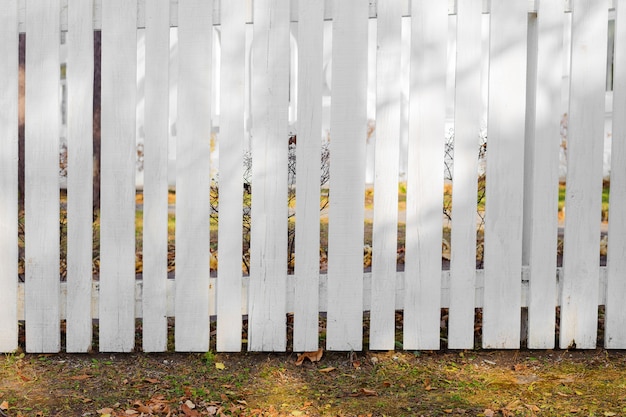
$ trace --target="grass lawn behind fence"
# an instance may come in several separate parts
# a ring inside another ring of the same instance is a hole
[[[364,225],[364,269],[369,268],[371,259],[372,232],[373,226],[374,192],[373,188],[367,188],[364,197],[365,220]],[[136,273],[140,275],[143,271],[142,255],[143,235],[143,195],[139,190],[136,195],[137,210],[135,222],[136,250]],[[398,231],[398,267],[402,268],[405,233],[406,189],[406,183],[400,183],[398,187],[398,208],[399,212]],[[168,202],[170,206],[170,211],[168,215],[168,268],[170,273],[175,270],[175,209],[176,195],[174,190],[169,192]],[[324,255],[328,246],[328,212],[327,208],[328,196],[327,192],[322,192],[320,206],[322,207],[320,215],[320,247],[322,254],[320,270],[325,271]],[[444,246],[444,258],[449,247],[451,226],[450,218],[452,202],[452,189],[449,185],[444,190],[442,213]],[[66,196],[63,191],[61,198],[60,224],[61,228],[61,257],[60,274],[63,279],[66,275],[66,239],[67,225]],[[218,214],[214,213],[211,218],[211,241],[210,245],[213,256],[211,269],[216,271],[217,265],[218,232]],[[94,222],[94,255],[94,275],[98,276],[99,262],[99,218],[97,215]],[[609,214],[609,199],[610,183],[606,180],[603,185],[602,196],[602,210],[601,217],[603,222],[607,222]],[[20,276],[24,276],[24,220],[23,213],[20,217],[20,257],[19,270]],[[566,188],[565,184],[559,184],[559,221],[564,221]],[[477,221],[477,266],[482,267],[482,235],[481,222]],[[482,192],[479,181],[479,193],[477,197],[478,221],[483,214],[486,196]],[[296,215],[289,217],[289,230],[292,237],[296,227]],[[244,229],[244,244],[243,251],[247,252],[249,245],[249,238]],[[293,272],[294,262],[292,256],[288,257],[289,273]],[[243,274],[248,274],[246,263],[242,263]],[[295,199],[291,199],[290,204],[290,209],[295,208]],[[290,243],[290,253],[293,253],[294,246],[291,238]],[[560,256],[562,249],[562,241],[560,239],[558,249]],[[442,260],[443,268],[447,268],[446,258]],[[242,253],[242,257],[248,257],[249,253]],[[217,206],[216,196],[212,203]]]

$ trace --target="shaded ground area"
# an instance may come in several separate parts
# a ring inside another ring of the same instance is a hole
[[[597,350],[593,351],[460,351],[436,353],[422,352],[324,352],[319,362],[304,361],[300,366],[296,365],[297,354],[238,353],[234,354],[118,354],[52,355],[10,354],[0,358],[0,415],[14,416],[200,416],[223,415],[248,416],[435,416],[461,415],[476,416],[615,416],[626,414],[626,353]]]

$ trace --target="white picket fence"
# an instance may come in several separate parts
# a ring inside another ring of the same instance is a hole
[[[99,351],[126,352],[134,350],[137,317],[142,319],[142,349],[150,353],[167,350],[167,317],[174,317],[176,351],[207,351],[211,342],[210,317],[217,316],[216,350],[242,350],[242,314],[247,314],[249,351],[284,351],[287,346],[286,312],[294,313],[293,350],[318,349],[320,312],[325,312],[327,350],[395,349],[395,310],[403,310],[403,349],[440,349],[441,308],[449,308],[447,343],[450,348],[474,348],[475,308],[481,307],[483,348],[520,348],[523,307],[527,307],[527,347],[548,349],[555,346],[556,306],[560,306],[559,347],[595,348],[598,328],[598,305],[605,305],[604,336],[606,348],[626,348],[626,121],[626,44],[626,0],[508,1],[463,0],[457,3],[422,0],[298,0],[213,1],[201,0],[6,0],[0,10],[0,234],[0,352],[18,348],[19,321],[24,320],[27,352],[58,352],[61,348],[61,320],[65,320],[66,351],[83,353],[91,349],[94,319],[99,321]],[[320,276],[320,152],[322,132],[323,21],[332,19],[332,64],[328,273]],[[376,17],[376,127],[372,271],[363,273],[365,154],[367,132],[368,20]],[[92,278],[92,155],[93,29],[102,29],[102,157],[100,255],[99,280]],[[179,49],[176,162],[176,280],[167,276],[169,27],[178,26]],[[136,153],[137,29],[146,28],[143,280],[135,278],[135,163]],[[600,223],[609,12],[615,19],[612,142],[610,213],[607,267],[599,267]],[[251,277],[241,275],[246,36],[246,24],[253,24],[250,95],[254,195],[252,204]],[[67,124],[68,146],[67,211],[67,282],[59,280],[59,58],[59,32],[67,31]],[[18,281],[18,33],[26,32],[25,284]],[[454,85],[454,173],[450,271],[441,271],[444,144],[448,85]],[[297,89],[296,274],[287,274],[287,144],[290,89]],[[562,61],[569,52],[567,180],[563,268],[556,268]],[[220,87],[219,149],[219,264],[217,278],[210,277],[209,267],[212,98]],[[476,270],[477,152],[483,109],[481,91],[488,85],[488,143],[484,270]],[[407,158],[406,247],[404,272],[396,272],[399,158]],[[411,16],[408,84],[402,84],[401,17]],[[213,24],[221,27],[219,86],[213,83]],[[402,90],[408,88],[408,149],[401,152]],[[290,75],[290,31],[297,26],[298,77]],[[449,56],[450,15],[455,16],[456,48]],[[363,345],[363,311],[369,311],[369,345]],[[571,44],[563,42],[564,20],[571,13]],[[450,55],[455,61],[454,84],[446,77]],[[483,30],[489,30],[488,50],[483,49]],[[488,73],[481,73],[482,57],[488,57]]]

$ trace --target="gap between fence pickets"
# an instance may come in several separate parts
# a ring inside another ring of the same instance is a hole
[[[25,32],[26,0],[18,0],[19,10],[18,16],[19,22],[18,28],[21,34]],[[137,0],[138,9],[137,20],[137,28],[145,28],[145,4],[146,0]],[[94,0],[94,30],[101,30],[101,5],[103,0]],[[173,28],[178,26],[178,0],[170,0],[170,24]],[[61,31],[67,31],[67,19],[68,0],[61,0]],[[220,5],[222,0],[214,0],[213,25],[220,25]],[[332,20],[332,3],[339,0],[325,0],[325,20]],[[246,0],[246,22],[251,24],[253,19],[252,12],[252,0]],[[293,0],[291,10],[291,21],[298,21],[297,10],[297,0]],[[370,4],[370,18],[376,18],[377,0],[369,0]],[[403,16],[410,16],[410,0],[403,0]],[[457,0],[448,0],[448,6],[449,14],[456,14],[456,8]],[[536,6],[538,0],[528,0],[528,13],[535,13],[537,9]],[[483,0],[483,13],[489,13],[491,0]],[[564,12],[571,12],[571,0],[563,0]],[[609,8],[614,9],[616,0],[606,0]]]
[[[403,291],[405,274],[402,270],[396,273],[396,285],[395,306],[396,310],[402,310],[404,306],[404,295]],[[167,279],[167,317],[175,317],[175,279]],[[450,282],[450,271],[442,271],[442,281],[441,308],[449,308]],[[476,270],[476,285],[475,292],[476,308],[483,307],[483,294],[484,270]],[[319,295],[319,311],[323,313],[327,311],[327,275],[323,274],[320,278]],[[363,273],[364,284],[363,301],[364,311],[369,311],[371,303],[371,272]],[[523,267],[521,280],[522,290],[521,307],[528,307],[529,279],[529,267]],[[606,300],[607,267],[599,267],[600,272],[598,305],[604,305]],[[289,275],[287,281],[287,312],[294,312],[295,275]],[[142,280],[137,280],[135,286],[135,318],[142,318]],[[98,320],[99,308],[99,282],[94,280],[92,288],[92,317]],[[60,288],[60,320],[66,320],[67,283],[62,281]],[[209,287],[210,315],[215,317],[216,313],[215,303],[217,278],[211,277]],[[242,281],[242,315],[247,315],[249,277],[244,277]],[[24,320],[24,283],[20,282],[18,288],[18,320]],[[557,289],[557,299],[554,306],[560,305],[560,297],[563,278],[563,269],[559,267],[555,274]]]

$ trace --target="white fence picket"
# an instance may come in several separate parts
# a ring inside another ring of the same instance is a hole
[[[179,62],[184,64],[179,65],[178,104],[177,169],[176,184],[177,195],[176,206],[176,296],[175,347],[177,351],[208,351],[210,334],[209,323],[210,235],[210,152],[211,118],[212,46],[212,26],[206,23],[212,21],[212,1],[188,0],[179,2],[178,16],[179,20]]]
[[[524,143],[526,96],[526,73],[527,3],[523,0],[516,0],[505,5],[501,2],[492,2],[490,20],[491,30],[490,45],[488,134],[489,138],[487,167],[485,223],[485,283],[482,342],[484,348],[518,348],[520,343],[521,304],[521,280],[524,167]]]
[[[289,90],[290,13],[289,4],[281,0],[259,0],[254,2],[254,36],[252,50],[252,90],[251,101],[253,122],[252,131],[252,214],[249,311],[248,348],[252,351],[284,351],[286,347],[286,293],[287,259],[287,181],[288,133],[287,129]]]
[[[481,35],[482,13],[482,0],[470,0],[458,4],[457,15],[455,117],[454,161],[452,203],[451,252],[451,284],[448,339],[448,348],[472,348],[474,344],[474,289],[476,277],[476,229],[478,153],[481,110],[481,60],[482,40]]]
[[[611,165],[611,183],[609,229],[608,253],[607,266],[608,270],[605,327],[605,347],[622,349],[626,348],[626,309],[623,302],[626,297],[626,282],[623,278],[626,271],[626,120],[622,117],[613,117]],[[615,32],[615,49],[613,97],[613,115],[626,115],[626,1],[618,0],[616,9]]]
[[[400,75],[402,5],[400,0],[392,0],[379,3],[377,23],[376,97],[375,166],[373,234],[372,239],[372,294],[370,318],[370,349],[385,350],[393,349],[395,344],[395,273],[397,264],[398,194],[401,90]]]
[[[560,348],[566,348],[574,344],[577,348],[595,348],[597,335],[597,309],[599,270],[600,225],[605,94],[606,48],[608,11],[606,3],[587,0],[574,0],[572,7],[573,20],[572,35],[569,114],[567,159],[568,164],[565,207],[567,214],[565,220],[564,253],[563,267],[564,275],[562,298],[560,332]]]
[[[442,228],[444,145],[448,20],[447,6],[442,2],[423,1],[413,1],[411,28],[412,32],[411,47],[410,105],[406,205],[405,298],[403,348],[408,349],[438,349],[440,345],[440,335]]]
[[[223,3],[221,10],[221,91],[226,93],[220,95],[221,103],[219,140],[220,148],[218,255],[218,296],[216,304],[217,308],[217,350],[222,351],[240,351],[242,335],[242,261],[241,257],[243,241],[242,237],[243,175],[244,125],[243,115],[245,107],[245,8],[242,1]]]
[[[101,119],[101,205],[100,258],[100,321],[99,346],[101,351],[127,352],[133,350],[135,333],[134,298],[135,270],[135,166],[136,160],[135,125],[137,49],[136,44],[136,1],[112,0],[103,4],[102,12]]]
[[[18,322],[17,318],[18,266],[18,38],[17,1],[13,0],[5,3],[0,10],[0,54],[3,58],[0,62],[0,106],[3,110],[0,114],[0,181],[0,352],[10,352],[18,348]]]
[[[536,55],[533,65],[529,65],[526,144],[525,155],[526,164],[525,169],[526,181],[524,195],[525,203],[524,214],[525,243],[523,261],[530,269],[527,347],[532,348],[550,349],[554,347],[556,291],[555,273],[557,264],[559,162],[561,106],[561,81],[563,38],[563,7],[557,2],[540,2],[534,24],[536,36],[536,44],[528,40],[530,50],[532,47]]]
[[[293,348],[296,351],[312,351],[318,349],[318,339],[319,321],[318,317],[320,260],[320,195],[322,115],[324,0],[299,1],[299,15],[308,17],[299,21],[298,28],[298,101],[296,159],[296,193],[295,290]]]
[[[67,64],[66,77],[68,87],[67,112],[68,159],[67,186],[67,278],[68,286],[66,351],[71,352],[86,352],[90,350],[92,342],[92,325],[91,306],[92,294],[93,210],[93,89],[94,71],[93,0],[71,0],[68,4]]]
[[[335,3],[333,24],[331,114],[330,129],[330,195],[328,245],[328,291],[327,350],[362,350],[363,296],[363,279],[364,191],[365,169],[367,69],[368,3],[357,0],[348,0]]]
[[[169,0],[149,1],[146,5],[146,36],[145,103],[145,126],[146,136],[144,144],[143,229],[143,292],[143,350],[147,352],[165,351],[167,346],[166,286],[168,259],[168,151],[169,73],[170,35],[169,18]]]
[[[26,70],[29,77],[25,87],[25,118],[28,122],[25,127],[25,222],[26,306],[26,351],[31,352],[58,352],[60,348],[59,277],[59,145],[60,120],[59,101],[60,62],[59,57],[59,20],[49,16],[58,17],[60,11],[59,0],[53,0],[48,2],[28,1],[26,23],[29,36],[29,44],[26,50]]]

